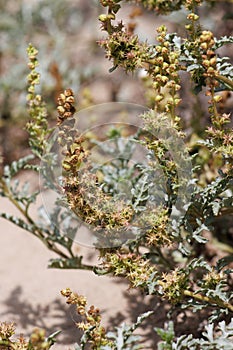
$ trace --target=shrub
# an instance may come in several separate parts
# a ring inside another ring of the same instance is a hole
[[[75,100],[73,90],[67,89],[59,95],[57,125],[55,131],[48,126],[46,106],[36,88],[40,79],[37,69],[37,50],[30,44],[28,48],[29,68],[28,106],[30,118],[27,127],[30,138],[31,155],[4,167],[0,181],[1,195],[7,197],[23,215],[23,220],[2,212],[0,216],[27,230],[43,241],[48,248],[58,254],[58,258],[50,261],[49,266],[56,268],[73,268],[93,270],[97,274],[107,274],[124,277],[132,288],[137,288],[146,293],[167,301],[170,305],[169,316],[174,319],[180,312],[205,313],[206,317],[201,336],[197,339],[187,331],[177,337],[171,320],[164,329],[154,328],[162,339],[157,349],[232,349],[232,273],[233,251],[231,246],[232,234],[230,227],[222,225],[222,220],[232,222],[233,206],[233,135],[231,125],[231,115],[226,112],[224,96],[233,89],[233,70],[228,57],[221,57],[221,48],[233,42],[232,36],[215,37],[211,30],[203,28],[200,21],[202,0],[169,1],[135,1],[140,7],[164,15],[182,9],[186,14],[187,19],[183,36],[169,32],[164,24],[157,28],[156,44],[139,40],[134,21],[127,24],[116,20],[122,6],[129,1],[113,0],[100,0],[106,11],[98,17],[107,36],[98,42],[113,65],[109,73],[121,67],[128,73],[141,71],[149,106],[140,116],[141,126],[122,123],[114,124],[100,136],[96,129],[83,133],[78,127],[79,113],[75,114]],[[133,332],[152,311],[140,316],[134,326],[123,325],[114,333],[108,333],[102,325],[99,310],[93,306],[88,307],[85,297],[66,289],[61,292],[67,299],[67,303],[76,305],[78,313],[84,320],[76,325],[85,333],[76,349],[84,349],[88,343],[92,349],[138,349],[143,347]],[[29,210],[38,193],[28,193],[26,185],[19,189],[13,178],[22,169],[33,169],[46,181],[46,186],[57,195],[49,223],[35,221],[31,216]],[[208,99],[207,117],[203,116],[204,122],[188,134],[186,129],[188,122],[182,115],[182,94],[188,83],[182,79],[184,73],[194,94],[206,95]],[[98,266],[83,264],[82,258],[72,251],[73,240],[80,223],[85,223],[92,232],[93,242],[101,260]],[[99,151],[97,157],[104,153],[104,161],[99,163],[91,160],[89,156],[94,154],[97,146]],[[9,346],[12,332],[0,336],[1,344]],[[144,156],[134,159],[134,150],[139,145],[145,152]],[[214,241],[216,246],[213,259],[208,253],[209,244]],[[43,339],[43,347],[26,345],[25,349],[41,349],[51,345]],[[140,12],[134,11],[133,17]]]

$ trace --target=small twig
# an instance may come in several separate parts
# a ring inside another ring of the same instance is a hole
[[[225,302],[221,300],[217,300],[206,296],[204,296],[198,293],[193,292],[188,290],[184,290],[183,293],[185,296],[192,297],[192,298],[202,302],[205,302],[209,304],[215,304],[219,306],[219,307],[223,307],[228,309],[229,311],[233,312],[233,305],[229,303]]]
[[[231,80],[228,78],[222,75],[217,75],[216,78],[217,79],[221,81],[233,89],[233,80]]]

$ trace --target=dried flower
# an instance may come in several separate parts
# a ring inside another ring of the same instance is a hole
[[[61,294],[67,298],[67,303],[76,305],[76,310],[79,315],[83,317],[83,321],[76,323],[76,326],[83,331],[86,332],[87,340],[91,344],[93,349],[98,349],[102,346],[109,345],[109,346],[113,343],[107,338],[105,329],[101,324],[101,319],[100,310],[92,305],[88,308],[86,307],[87,301],[85,297],[76,293],[72,292],[69,288],[67,288],[63,290],[62,289]]]

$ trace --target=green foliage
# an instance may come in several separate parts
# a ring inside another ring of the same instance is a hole
[[[172,343],[174,339],[175,335],[174,330],[174,326],[172,321],[170,321],[166,326],[166,328],[164,329],[156,327],[154,329],[158,335],[159,335],[162,340],[158,345],[158,350],[171,350],[172,348]]]
[[[111,339],[113,339],[115,343],[113,349],[126,349],[135,350],[142,349],[142,347],[139,342],[141,337],[139,336],[133,335],[133,333],[141,324],[141,323],[153,313],[153,311],[148,311],[138,317],[136,322],[130,326],[124,323],[119,327],[116,328],[116,334],[115,334],[111,332],[107,333],[107,336]]]
[[[155,329],[156,331],[161,337],[163,341],[158,345],[158,349],[160,350],[164,349],[169,350],[184,350],[188,349],[197,350],[201,349],[208,350],[230,350],[233,348],[232,344],[233,338],[233,318],[227,326],[225,321],[219,322],[216,327],[212,322],[205,327],[205,331],[200,338],[194,338],[192,334],[179,336],[175,341],[175,336],[172,323],[169,324],[168,329],[165,330],[161,329]]]

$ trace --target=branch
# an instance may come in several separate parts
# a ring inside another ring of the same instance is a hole
[[[188,290],[184,290],[183,293],[185,296],[192,297],[192,298],[197,300],[201,302],[205,302],[211,304],[215,304],[219,306],[219,307],[223,307],[228,309],[229,311],[233,312],[233,305],[229,303],[225,302],[221,300],[218,300],[204,296],[198,293],[193,292]]]
[[[216,78],[217,79],[219,80],[233,89],[233,80],[231,80],[225,76],[221,75],[217,75]]]

